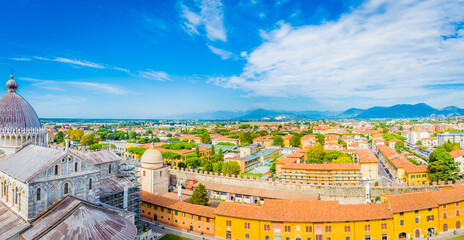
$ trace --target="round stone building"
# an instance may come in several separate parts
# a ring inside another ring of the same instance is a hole
[[[161,152],[155,149],[153,143],[150,148],[146,150],[142,156],[141,161],[141,165],[138,170],[140,175],[140,182],[142,186],[142,190],[145,191],[161,195],[168,192],[169,182],[169,168],[164,165],[164,161]]]
[[[47,147],[47,133],[45,129],[44,130],[36,113],[30,104],[22,97],[15,92],[18,88],[18,83],[13,79],[13,75],[11,75],[11,79],[7,82],[6,87],[8,91],[0,100],[0,154],[4,154],[8,155],[13,153],[18,149],[28,143],[40,146]]]

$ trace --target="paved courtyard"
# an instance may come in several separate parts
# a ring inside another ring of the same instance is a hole
[[[268,172],[269,172],[270,168],[269,166],[260,166],[250,171],[249,172],[249,173],[264,174]]]

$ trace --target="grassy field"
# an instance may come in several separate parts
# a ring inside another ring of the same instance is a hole
[[[451,240],[464,240],[464,236],[459,236],[459,237],[448,239]]]
[[[241,176],[245,176],[250,177],[248,176],[256,177],[260,177],[264,175],[265,174],[251,173],[242,173]]]
[[[167,233],[169,234],[167,234],[158,240],[191,240],[193,239],[178,236],[173,234]]]

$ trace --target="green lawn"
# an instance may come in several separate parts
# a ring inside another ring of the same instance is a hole
[[[211,198],[211,200],[224,202],[226,200],[223,199]]]
[[[167,234],[158,240],[191,240],[193,239],[178,236],[170,233]]]
[[[464,240],[464,236],[460,236],[455,238],[449,239],[452,240]]]
[[[260,177],[264,175],[265,174],[250,173],[242,173],[241,176],[245,176],[250,177],[248,176],[256,177]]]

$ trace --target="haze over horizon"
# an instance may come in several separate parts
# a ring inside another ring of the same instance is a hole
[[[101,1],[64,2],[60,1],[36,2],[23,1],[1,1],[0,7],[6,10],[1,14],[0,63],[4,84],[8,80],[10,67],[14,69],[19,88],[18,93],[30,102],[41,118],[110,118],[151,119],[180,114],[222,111],[244,111],[258,108],[276,110],[301,111],[311,110],[326,111],[342,111],[352,108],[424,103],[436,108],[451,106],[464,107],[464,0],[420,0],[402,1],[372,0],[295,1],[287,0],[266,1],[254,0],[228,1],[213,0],[191,1],[149,1],[105,3]]]

